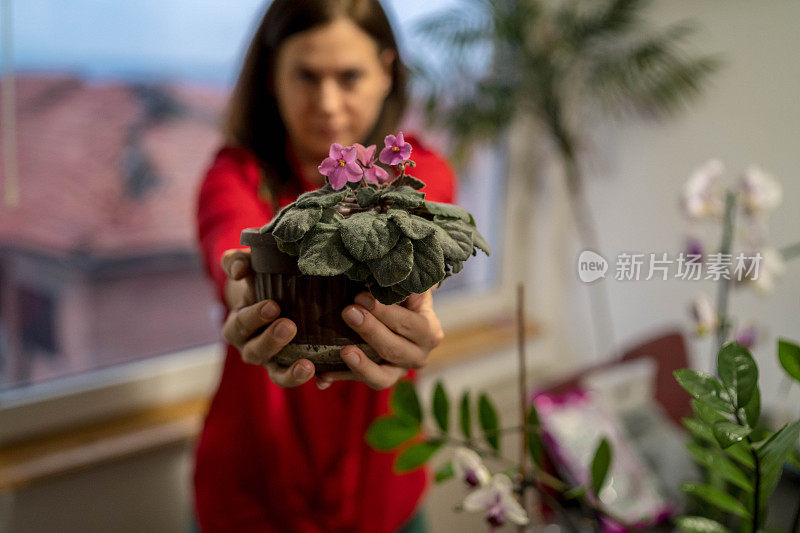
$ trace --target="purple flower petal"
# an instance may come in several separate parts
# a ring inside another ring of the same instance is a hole
[[[351,182],[356,182],[361,180],[365,171],[359,166],[357,162],[348,162],[343,168],[347,175],[347,180]]]
[[[381,167],[374,165],[370,168],[374,171],[374,176],[380,181],[384,181],[388,180],[389,176],[387,171]]]
[[[356,161],[356,150],[353,146],[343,147],[341,154],[341,159],[348,163]]]
[[[334,190],[338,190],[343,188],[347,182],[346,175],[344,175],[339,171],[335,171],[330,175],[328,176],[328,180],[330,184]]]
[[[329,157],[334,159],[338,159],[341,157],[341,153],[343,149],[343,146],[339,143],[334,143],[330,145],[329,153]]]
[[[323,175],[330,176],[331,174],[338,165],[338,163],[336,159],[329,157],[324,160],[318,167],[319,172]]]

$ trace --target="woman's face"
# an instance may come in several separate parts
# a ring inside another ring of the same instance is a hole
[[[376,42],[350,19],[340,18],[332,22],[294,35],[285,40],[278,51],[275,68],[275,90],[278,107],[290,140],[300,157],[320,160],[326,156],[331,143],[336,142],[347,145],[362,141],[371,130],[378,119],[383,103],[391,88],[391,66],[395,54],[390,50],[380,52]]]

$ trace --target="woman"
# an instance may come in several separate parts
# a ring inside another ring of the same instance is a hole
[[[275,0],[266,13],[249,48],[229,108],[226,125],[227,143],[217,154],[204,179],[198,199],[198,234],[206,268],[228,312],[222,332],[229,344],[221,381],[208,413],[196,453],[195,506],[203,532],[389,532],[422,530],[417,508],[426,485],[425,470],[399,475],[392,472],[393,454],[374,452],[364,441],[365,430],[376,417],[387,412],[391,387],[411,370],[423,366],[430,351],[444,336],[432,307],[432,294],[414,295],[400,305],[385,306],[364,292],[342,311],[343,319],[391,364],[375,365],[355,346],[344,347],[341,354],[351,371],[315,375],[314,365],[304,358],[285,370],[269,359],[295,336],[296,326],[272,301],[256,303],[248,252],[238,245],[242,228],[261,226],[301,192],[322,186],[325,178],[316,171],[332,142],[382,145],[383,135],[395,132],[405,105],[405,74],[389,22],[376,0]],[[410,172],[424,179],[429,200],[452,202],[454,179],[446,162],[411,137],[417,167]]]

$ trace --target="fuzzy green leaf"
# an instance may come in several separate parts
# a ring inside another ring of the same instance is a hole
[[[675,519],[676,523],[680,529],[687,533],[730,533],[730,530],[721,524],[711,519],[702,517],[692,516],[686,516]]]
[[[294,256],[298,256],[300,253],[300,246],[301,242],[287,242],[276,238],[276,243],[279,250],[287,254]]]
[[[368,279],[371,274],[371,271],[368,266],[364,264],[359,262],[355,262],[353,266],[344,273],[350,280],[362,282]]]
[[[400,229],[384,214],[379,214],[373,211],[358,213],[341,221],[341,235],[343,243],[349,252],[356,260],[365,262],[380,258],[385,255],[396,245],[400,235]]]
[[[697,399],[707,403],[714,408],[728,413],[732,412],[728,395],[718,380],[709,374],[688,369],[681,369],[674,372],[674,375],[681,386],[691,395]]]
[[[442,248],[445,261],[450,262],[464,261],[468,259],[474,250],[472,239],[471,228],[462,222],[452,219],[441,219],[437,216],[436,221],[436,237]]]
[[[344,273],[354,266],[354,261],[347,253],[341,239],[338,226],[334,224],[328,224],[320,223],[315,226],[313,231],[302,241],[298,263],[298,267],[303,274],[322,276],[336,276]]]
[[[415,190],[419,190],[425,187],[425,182],[415,177],[405,174],[391,182],[392,186],[400,187],[401,186],[408,186]]]
[[[410,447],[403,452],[395,461],[394,468],[397,473],[407,472],[415,469],[421,466],[429,460],[444,444],[440,441],[427,441]]]
[[[485,438],[488,444],[495,450],[499,451],[499,434],[497,430],[499,429],[499,419],[496,409],[488,396],[484,393],[479,396],[478,407],[479,422]]]
[[[712,430],[715,437],[720,446],[724,449],[729,447],[734,444],[741,441],[751,433],[752,429],[735,423],[728,420],[719,420],[713,425]]]
[[[378,191],[376,188],[370,187],[365,187],[358,190],[356,197],[357,202],[361,208],[369,207],[376,204],[379,198]]]
[[[685,483],[680,486],[683,491],[699,498],[729,513],[745,518],[749,518],[750,514],[745,506],[734,497],[713,486],[695,483]]]
[[[432,404],[434,417],[440,429],[446,434],[449,430],[449,399],[447,394],[441,381],[438,381],[434,389]]]
[[[697,463],[718,474],[726,480],[746,491],[752,493],[753,491],[753,485],[748,476],[720,451],[693,443],[687,445],[688,450]]]
[[[734,341],[723,346],[718,355],[718,372],[721,380],[726,389],[731,402],[737,408],[744,407],[749,401],[757,387],[758,375],[758,368],[750,352],[743,346]]]
[[[385,287],[396,285],[408,277],[411,272],[414,265],[413,258],[414,249],[411,240],[407,237],[403,236],[394,248],[385,255],[368,263],[369,268],[374,278],[380,286]]]
[[[406,380],[397,382],[391,397],[391,404],[394,411],[398,416],[406,417],[418,423],[422,422],[422,413],[418,396],[414,384]]]
[[[298,208],[317,207],[332,207],[342,201],[348,194],[348,190],[335,191],[326,183],[326,187],[305,193],[298,197],[296,202]]]
[[[402,302],[408,297],[410,293],[403,293],[396,289],[396,286],[392,287],[381,287],[374,278],[371,276],[367,279],[366,284],[369,290],[376,299],[385,305],[389,305]]]
[[[430,221],[416,215],[410,214],[404,210],[394,209],[390,209],[387,213],[391,220],[395,222],[403,233],[410,238],[416,240],[422,239],[432,234],[435,230],[435,225]]]
[[[800,383],[800,348],[797,344],[786,339],[779,339],[778,344],[778,352],[779,360],[781,365],[788,375]]]
[[[491,256],[491,249],[489,244],[482,235],[476,228],[472,228],[472,238],[474,246],[483,251],[487,256]]]
[[[387,451],[395,448],[403,443],[419,434],[420,430],[420,425],[407,418],[390,415],[384,415],[379,417],[370,425],[366,434],[366,439],[369,445],[378,450]]]
[[[592,488],[595,494],[599,495],[607,476],[608,471],[610,467],[612,459],[612,455],[610,446],[607,440],[603,438],[596,449],[590,468]]]
[[[438,215],[443,217],[462,220],[464,222],[469,223],[471,219],[470,213],[462,207],[452,204],[427,201],[424,204],[427,211],[433,215]]]
[[[761,465],[762,485],[760,495],[760,503],[764,506],[780,480],[784,464],[790,455],[800,436],[800,420],[785,426],[775,433],[760,446],[757,452]]]
[[[454,467],[451,461],[447,461],[438,468],[435,473],[435,482],[438,483],[442,482],[451,478],[455,475]]]
[[[409,276],[397,285],[398,290],[408,293],[423,293],[437,283],[444,279],[445,273],[443,254],[441,246],[434,235],[413,242],[413,268]]]
[[[263,234],[266,233],[271,233],[277,223],[282,219],[284,215],[295,207],[296,202],[292,202],[283,208],[272,218],[270,222],[260,228],[259,233]]]
[[[291,242],[299,241],[307,232],[319,222],[322,216],[322,208],[318,206],[303,209],[295,208],[287,211],[278,222],[272,231],[273,235],[281,240]]]
[[[465,391],[461,398],[460,405],[460,426],[462,433],[467,440],[472,440],[472,426],[470,406],[470,395],[469,391]]]
[[[388,202],[393,206],[405,209],[412,208],[416,208],[424,204],[425,194],[417,191],[408,186],[395,187],[390,187],[382,192],[380,202]]]
[[[338,211],[332,208],[328,207],[329,208],[323,208],[323,213],[320,222],[325,223],[336,224],[338,225],[345,218]]]

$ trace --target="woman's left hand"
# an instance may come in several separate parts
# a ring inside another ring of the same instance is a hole
[[[346,307],[341,314],[345,322],[363,338],[388,364],[378,364],[370,360],[358,346],[350,345],[342,348],[341,357],[351,370],[319,374],[316,379],[317,387],[324,390],[337,380],[356,380],[364,382],[373,389],[381,390],[392,386],[411,369],[418,369],[423,367],[431,350],[440,344],[444,336],[440,323],[433,309],[432,295],[434,288],[422,294],[412,294],[402,304],[386,305],[379,302],[367,291],[356,296],[354,305]]]

